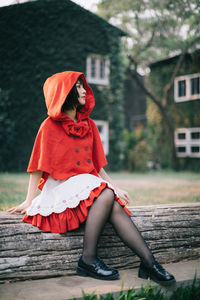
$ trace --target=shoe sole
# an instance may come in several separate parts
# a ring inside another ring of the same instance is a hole
[[[117,273],[113,275],[109,276],[103,276],[95,274],[78,266],[76,270],[77,275],[85,277],[90,276],[88,277],[92,277],[96,279],[105,280],[115,280],[119,279],[119,274]]]

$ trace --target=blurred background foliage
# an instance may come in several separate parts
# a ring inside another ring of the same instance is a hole
[[[129,75],[140,87],[145,92],[147,99],[147,127],[145,130],[145,134],[141,139],[137,140],[136,133],[124,133],[125,150],[130,154],[127,156],[129,161],[124,164],[132,170],[144,170],[145,166],[140,166],[136,164],[138,155],[136,151],[144,151],[143,161],[152,159],[154,167],[171,168],[178,170],[183,169],[188,169],[196,171],[200,170],[199,158],[177,158],[174,140],[174,132],[176,128],[189,127],[200,127],[200,105],[199,100],[186,102],[178,105],[174,103],[173,88],[174,77],[184,74],[200,73],[200,56],[197,50],[200,44],[200,8],[198,0],[165,0],[161,1],[157,0],[137,0],[133,1],[121,0],[112,1],[108,0],[100,0],[98,6],[98,14],[113,24],[117,26],[129,34],[128,38],[123,38],[123,53],[126,58],[125,63],[125,67]],[[177,59],[156,66],[151,63],[177,55]],[[137,80],[142,73],[143,81]],[[146,147],[145,151],[142,147]]]

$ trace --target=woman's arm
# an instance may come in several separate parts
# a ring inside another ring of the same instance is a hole
[[[125,206],[127,204],[129,204],[130,198],[128,193],[127,192],[120,189],[115,185],[112,179],[111,179],[103,168],[101,168],[101,170],[99,172],[100,177],[105,180],[109,182],[114,188],[119,196],[119,198],[125,202]]]
[[[13,207],[8,210],[8,212],[13,213],[17,212],[24,213],[25,213],[27,208],[31,205],[33,199],[34,199],[37,189],[37,187],[43,172],[41,171],[36,171],[32,173],[31,172],[30,176],[28,188],[26,199],[24,202],[23,202],[18,206]]]

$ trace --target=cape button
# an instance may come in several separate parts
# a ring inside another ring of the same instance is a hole
[[[80,165],[80,161],[77,161],[77,165]]]
[[[88,151],[88,147],[85,147],[85,151]]]
[[[91,161],[92,160],[88,159],[88,163],[91,163]]]
[[[76,136],[73,136],[73,139],[76,139]]]
[[[77,148],[76,147],[75,152],[78,152],[80,150]]]

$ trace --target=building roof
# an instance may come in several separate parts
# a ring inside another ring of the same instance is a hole
[[[27,10],[30,7],[34,6],[38,3],[36,2],[42,2],[42,4],[47,5],[51,3],[52,2],[56,2],[59,7],[59,3],[66,2],[70,3],[72,6],[76,6],[82,13],[88,14],[88,17],[95,18],[96,18],[96,20],[101,22],[115,32],[116,32],[121,36],[127,36],[128,34],[123,31],[119,28],[111,24],[106,20],[92,12],[86,9],[81,6],[70,0],[33,0],[35,1],[30,1],[28,2],[10,5],[8,6],[0,7],[0,12],[5,13],[6,15],[6,11],[11,10],[19,10],[17,9],[21,7],[19,6],[27,6]]]
[[[149,64],[149,66],[151,69],[158,66],[162,64],[169,64],[167,63],[175,61],[180,57],[181,53],[170,57],[169,57],[153,62]],[[185,54],[185,55],[187,58],[191,57],[192,54],[200,53],[200,49],[196,49],[195,51],[191,52],[190,51]]]

